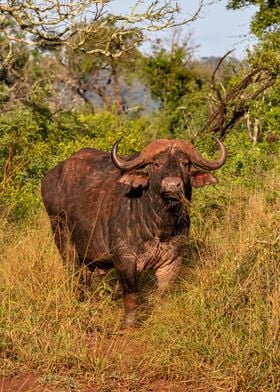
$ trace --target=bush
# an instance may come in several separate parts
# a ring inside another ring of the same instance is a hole
[[[123,136],[123,141],[120,146],[120,153],[129,154],[135,152],[143,146],[146,129],[150,123],[144,117],[137,120],[131,120],[124,116],[118,116],[109,112],[87,115],[80,115],[68,112],[62,113],[58,116],[53,115],[48,109],[44,108],[40,111],[23,108],[4,113],[0,117],[0,159],[2,189],[0,197],[0,204],[3,209],[8,208],[10,220],[23,219],[33,212],[40,203],[39,183],[46,171],[81,148],[86,147],[93,147],[104,150],[109,151],[117,138]]]

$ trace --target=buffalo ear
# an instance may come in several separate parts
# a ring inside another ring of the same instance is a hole
[[[199,187],[201,187],[207,185],[212,185],[217,183],[218,181],[217,179],[212,173],[208,172],[200,171],[196,169],[194,169],[191,171],[190,182],[191,180],[191,185],[196,188]]]
[[[148,187],[149,182],[149,178],[147,173],[143,172],[134,172],[129,173],[129,172],[123,174],[120,179],[119,182],[128,186],[132,189],[136,189],[140,187],[142,187],[144,189]]]

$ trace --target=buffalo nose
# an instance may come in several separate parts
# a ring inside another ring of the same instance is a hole
[[[162,186],[161,184],[162,192],[168,192],[175,193],[182,192],[183,190],[183,182],[181,178],[177,177],[165,177],[162,181]]]

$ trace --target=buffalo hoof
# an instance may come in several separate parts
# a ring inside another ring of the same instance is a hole
[[[136,317],[135,312],[127,314],[126,314],[123,321],[122,325],[122,329],[131,329],[136,327]]]
[[[83,285],[79,285],[79,286],[76,290],[76,292],[77,298],[79,302],[84,302],[88,300],[90,293],[90,292],[87,286]]]

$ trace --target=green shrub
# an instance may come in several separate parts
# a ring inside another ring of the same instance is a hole
[[[80,115],[66,112],[56,116],[43,107],[41,111],[21,108],[0,115],[0,165],[2,175],[0,201],[1,208],[7,208],[11,220],[23,219],[29,215],[40,203],[39,185],[42,178],[49,168],[53,167],[59,162],[67,158],[82,147],[92,147],[103,150],[109,151],[117,138],[124,137],[120,147],[120,153],[129,154],[141,149],[144,143],[146,129],[150,123],[144,118],[134,120],[108,112],[86,115]]]

